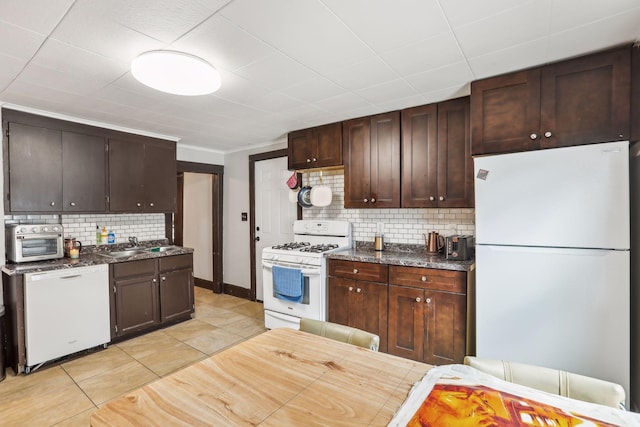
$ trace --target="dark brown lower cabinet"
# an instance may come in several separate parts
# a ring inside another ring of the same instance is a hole
[[[462,363],[467,350],[467,316],[466,273],[462,272],[410,267],[390,266],[388,333],[388,353],[436,365]]]
[[[188,317],[194,310],[193,264],[192,259],[192,255],[178,255],[178,256],[159,258],[160,282],[160,306],[161,322],[166,323],[179,318]]]
[[[380,345],[379,350],[386,352],[387,346],[387,266],[383,265],[337,260],[330,260],[329,267],[330,272],[328,289],[329,295],[329,321],[353,327],[377,334],[380,338]],[[358,277],[367,278],[359,281]]]
[[[132,261],[112,264],[111,277],[112,287],[111,310],[111,338],[121,338],[132,334],[139,333],[182,318],[187,319],[194,312],[193,281],[193,267],[191,254],[186,254],[154,259]]]

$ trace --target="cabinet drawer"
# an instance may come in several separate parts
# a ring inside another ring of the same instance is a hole
[[[388,269],[387,265],[352,261],[338,260],[329,260],[329,275],[337,277],[349,278],[357,280],[385,283],[387,282],[388,273]]]
[[[190,268],[192,267],[192,254],[184,254],[182,255],[178,255],[166,257],[159,258],[159,271],[164,272],[171,271],[179,269]]]
[[[465,272],[413,267],[395,266],[391,265],[389,273],[389,282],[394,285],[409,286],[427,289],[466,294],[466,274]]]
[[[146,260],[132,261],[113,264],[113,274],[116,279],[125,277],[140,276],[152,275],[156,274],[156,259],[148,259]]]

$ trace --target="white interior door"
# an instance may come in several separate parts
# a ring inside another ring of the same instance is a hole
[[[255,243],[256,263],[256,298],[263,301],[262,267],[261,263],[262,251],[265,247],[293,241],[293,223],[297,218],[297,204],[289,202],[289,189],[286,182],[292,172],[287,169],[287,156],[255,162],[255,233],[256,239]]]

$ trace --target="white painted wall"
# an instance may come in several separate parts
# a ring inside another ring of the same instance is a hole
[[[177,145],[176,156],[178,161],[185,161],[218,165],[224,165],[224,153],[217,151],[182,144],[178,141]]]
[[[190,173],[184,173],[183,202],[183,242],[184,246],[193,248],[194,274],[196,278],[213,281],[213,249],[211,216],[212,210],[212,179],[210,174]]]
[[[251,284],[250,279],[250,237],[249,220],[241,222],[241,212],[249,212],[250,203],[249,196],[249,155],[281,149],[287,147],[287,141],[283,140],[275,144],[254,149],[225,154],[224,189],[223,233],[223,279],[225,283],[249,289]]]

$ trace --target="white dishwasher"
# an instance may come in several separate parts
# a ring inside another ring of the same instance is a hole
[[[25,274],[24,288],[26,367],[27,374],[37,365],[73,353],[108,343],[110,339],[110,319],[108,265],[98,265],[46,272]]]

